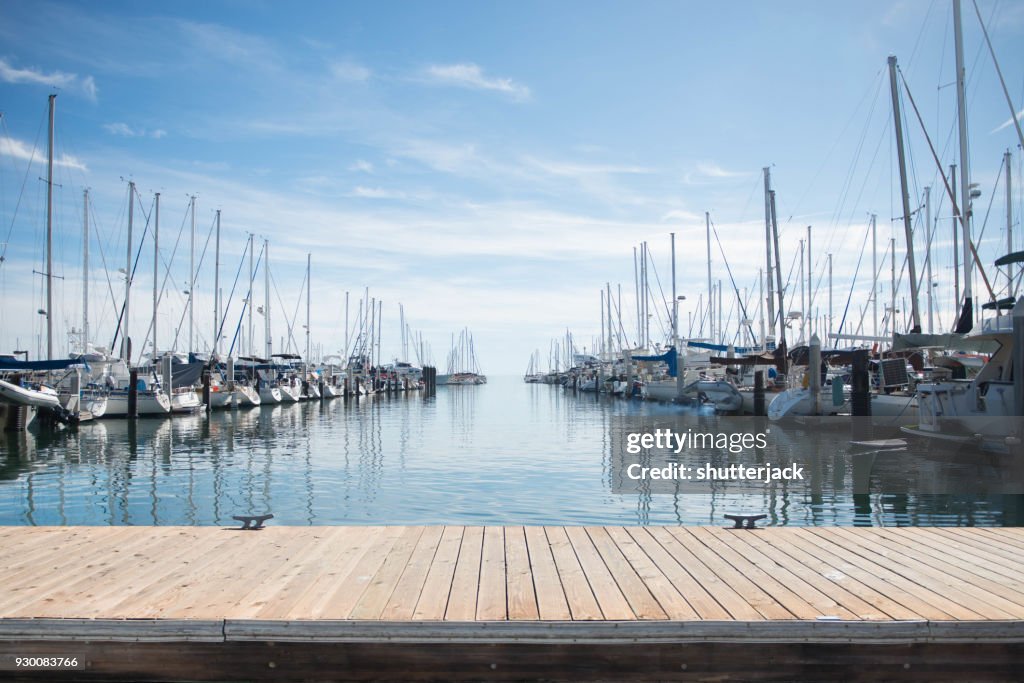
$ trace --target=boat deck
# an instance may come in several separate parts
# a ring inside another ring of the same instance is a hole
[[[257,532],[198,527],[0,527],[0,671],[5,657],[78,653],[90,664],[76,675],[145,678],[166,667],[179,679],[258,679],[288,672],[297,677],[406,678],[419,671],[422,678],[527,677],[623,677],[639,671],[670,678],[707,675],[748,679],[811,673],[829,679],[830,661],[856,662],[866,677],[913,672],[931,680],[979,670],[979,656],[995,677],[1015,670],[1024,654],[1024,528],[772,528],[749,531],[704,527],[364,527],[269,527]],[[764,656],[778,660],[778,668],[764,667]]]

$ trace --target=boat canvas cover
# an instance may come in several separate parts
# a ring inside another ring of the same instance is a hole
[[[674,378],[677,374],[677,353],[675,347],[673,346],[668,348],[664,354],[651,356],[632,356],[632,360],[637,361],[665,362],[668,366],[668,375]]]
[[[979,353],[995,353],[1000,346],[997,341],[990,339],[976,339],[955,333],[941,334],[894,334],[893,351],[909,349],[934,348]]]

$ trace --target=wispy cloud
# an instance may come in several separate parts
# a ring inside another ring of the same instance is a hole
[[[45,156],[42,150],[33,151],[32,147],[23,141],[9,137],[2,137],[0,141],[0,154],[20,160],[42,162]],[[85,164],[78,159],[65,153],[54,159],[54,165],[84,171],[88,170]]]
[[[1001,131],[1013,125],[1014,120],[1020,121],[1024,116],[1024,108],[1022,110],[1016,113],[1014,117],[1009,118],[1002,124],[991,131],[993,134]]]
[[[332,76],[336,79],[344,81],[361,82],[367,81],[372,75],[371,70],[363,65],[348,61],[331,63],[329,70]]]
[[[525,100],[530,98],[530,91],[527,86],[517,83],[510,79],[485,76],[480,66],[473,63],[463,63],[444,65],[430,65],[424,71],[424,76],[428,82],[480,90],[487,90],[501,92],[517,100]]]
[[[160,139],[166,136],[166,131],[162,129],[155,129],[151,131],[144,128],[134,128],[123,122],[113,122],[115,123],[104,124],[103,128],[112,134],[125,137],[148,137],[156,139]]]
[[[385,189],[380,187],[374,187],[356,186],[347,196],[370,199],[401,200],[410,198],[405,192]]]
[[[372,163],[361,159],[354,162],[348,166],[348,170],[357,172],[370,173],[374,173],[374,167]]]
[[[575,177],[589,175],[628,174],[642,174],[653,173],[652,169],[640,166],[608,164],[594,164],[548,160],[532,157],[525,157],[525,161],[529,164],[552,175]]]
[[[5,59],[0,58],[0,81],[11,83],[23,83],[38,84],[79,93],[95,103],[97,96],[97,90],[94,78],[90,76],[81,77],[77,74],[58,71],[48,73],[32,68],[19,68],[12,65]]]

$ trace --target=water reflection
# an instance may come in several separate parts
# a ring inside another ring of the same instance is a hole
[[[274,512],[276,524],[409,523],[604,524],[722,524],[723,512],[766,512],[776,525],[1024,524],[1024,496],[985,494],[984,486],[1021,475],[1001,462],[909,450],[896,459],[892,453],[847,449],[848,436],[793,428],[779,429],[773,451],[752,455],[763,460],[797,458],[806,464],[806,481],[797,485],[783,482],[746,495],[722,485],[697,494],[678,489],[664,495],[647,486],[616,494],[616,472],[623,445],[615,430],[624,418],[662,419],[677,415],[678,408],[576,396],[546,385],[526,385],[517,378],[496,378],[480,387],[441,387],[433,399],[416,395],[267,406],[162,420],[102,421],[54,434],[0,433],[0,524],[142,524],[231,525],[231,515]],[[980,495],[963,495],[949,489],[950,480],[973,480]],[[728,457],[701,456],[724,464]],[[704,413],[693,419],[714,420]]]

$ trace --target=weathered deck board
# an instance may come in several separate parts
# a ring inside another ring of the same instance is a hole
[[[537,624],[617,622],[751,624],[768,621],[808,622],[838,618],[844,623],[962,622],[1024,625],[1024,534],[1020,530],[791,528],[734,531],[720,528],[648,527],[270,527],[256,533],[193,527],[110,528],[53,527],[49,528],[0,528],[0,568],[6,570],[0,601],[0,624],[19,619],[119,619],[245,621],[273,623],[311,623],[332,620],[419,625],[471,622]]]

